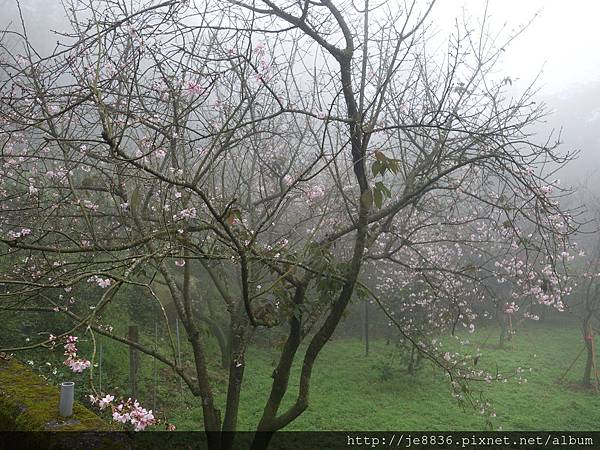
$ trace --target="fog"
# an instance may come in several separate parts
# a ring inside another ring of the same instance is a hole
[[[598,30],[598,19],[600,15],[600,3],[588,0],[579,0],[568,2],[557,0],[539,0],[525,1],[513,0],[497,1],[491,0],[487,6],[491,29],[504,29],[509,32],[525,27],[522,33],[507,47],[503,61],[499,66],[513,81],[515,90],[523,89],[535,80],[539,91],[539,98],[546,103],[552,113],[541,130],[547,131],[549,127],[558,130],[562,128],[561,141],[565,149],[576,149],[580,151],[580,157],[565,168],[560,175],[564,184],[576,186],[583,184],[597,192],[600,187],[592,183],[600,166],[600,69],[600,34]],[[465,1],[440,1],[436,6],[434,22],[452,21],[464,13],[480,22],[486,6],[484,1],[469,0]]]
[[[452,32],[454,24],[464,18],[472,25],[481,23],[481,19],[487,11],[489,29],[503,39],[519,31],[518,36],[506,47],[504,57],[498,65],[503,75],[511,78],[516,93],[533,83],[539,91],[538,98],[547,104],[550,114],[540,128],[542,135],[552,129],[561,131],[561,141],[564,149],[580,151],[579,158],[571,163],[560,174],[562,184],[576,187],[583,184],[594,191],[600,191],[599,187],[589,185],[600,169],[600,97],[600,35],[597,22],[600,15],[600,3],[590,0],[575,0],[568,2],[557,0],[491,0],[487,2],[480,0],[445,0],[436,2],[430,21],[439,32],[441,43]],[[23,15],[28,24],[28,33],[36,47],[43,52],[50,52],[59,37],[47,30],[62,31],[67,27],[60,0],[22,0],[21,5]],[[15,0],[0,0],[3,23],[19,24],[19,15]]]
[[[54,385],[75,379],[76,398],[118,430],[205,431],[209,450],[281,448],[270,441],[279,430],[477,430],[596,429],[600,420],[600,370],[595,339],[600,333],[600,200],[600,132],[600,2],[525,0],[439,0],[423,22],[429,1],[365,0],[365,11],[354,0],[190,0],[71,0],[83,10],[74,24],[66,20],[61,0],[0,0],[0,44],[0,410],[8,383],[4,365],[24,366]],[[232,431],[259,431],[236,448]],[[63,423],[63,418],[49,417],[44,423]],[[36,50],[30,58],[24,40]]]

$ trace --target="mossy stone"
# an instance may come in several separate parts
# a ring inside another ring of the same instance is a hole
[[[78,402],[74,403],[72,416],[67,418],[60,417],[58,409],[60,392],[58,388],[48,384],[40,377],[32,372],[25,366],[13,358],[9,360],[0,359],[0,430],[5,431],[108,431],[109,427],[107,423],[91,411]]]

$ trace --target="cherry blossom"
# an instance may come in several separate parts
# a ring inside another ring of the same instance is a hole
[[[64,346],[65,350],[65,355],[67,358],[64,362],[65,365],[69,367],[72,371],[76,373],[80,373],[91,366],[91,362],[89,360],[80,358],[77,357],[77,349],[76,345],[78,337],[70,335],[66,337],[66,342]]]

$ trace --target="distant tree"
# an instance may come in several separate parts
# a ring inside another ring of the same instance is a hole
[[[506,211],[490,208],[488,203],[477,204],[470,201],[470,195],[460,188],[458,193],[433,197],[428,206],[425,201],[407,210],[407,214],[395,223],[394,229],[368,253],[367,260],[374,263],[371,271],[381,298],[393,317],[390,325],[401,323],[400,343],[407,347],[411,356],[408,361],[410,373],[416,356],[410,347],[430,345],[437,349],[436,343],[442,335],[465,329],[472,334],[476,328],[476,319],[497,316],[502,323],[502,338],[513,332],[513,327],[525,319],[540,320],[534,310],[543,306],[564,310],[563,300],[573,289],[566,276],[566,264],[575,258],[573,249],[556,254],[547,251],[543,241],[547,238],[547,232],[535,233],[520,215],[524,210],[515,216],[506,216]],[[480,198],[500,196],[475,180],[471,180],[467,192],[476,192]],[[564,267],[560,274],[555,271],[558,266]]]
[[[572,299],[568,306],[569,312],[573,313],[578,319],[582,335],[583,347],[567,369],[563,377],[570,371],[581,355],[585,351],[586,359],[581,383],[587,387],[592,387],[594,377],[596,384],[600,383],[596,358],[596,336],[598,332],[600,320],[600,285],[598,281],[600,274],[600,240],[598,235],[600,228],[600,211],[598,198],[587,186],[579,188],[580,193],[586,205],[588,214],[587,233],[582,233],[579,237],[581,249],[577,263],[574,268],[577,281],[577,286]]]
[[[586,361],[582,378],[582,385],[587,386],[592,386],[592,374],[596,379],[596,383],[598,383],[598,369],[596,360],[595,337],[598,331],[598,322],[600,319],[600,287],[597,282],[598,274],[600,271],[600,256],[598,250],[598,245],[593,250],[592,258],[588,266],[588,270],[583,275],[581,304],[573,309],[580,309],[578,314],[581,325],[582,337],[584,342],[586,357]]]
[[[462,295],[476,288],[463,282],[474,274],[511,278],[520,290],[514,292],[559,306],[565,293],[560,267],[574,223],[554,198],[563,192],[547,179],[546,166],[560,167],[574,156],[559,152],[554,142],[536,143],[527,128],[544,116],[543,106],[534,102],[531,87],[519,98],[506,98],[506,80],[492,72],[505,46],[490,37],[486,26],[458,25],[442,58],[429,53],[427,19],[433,4],[333,4],[330,0],[292,2],[151,2],[112,0],[101,2],[72,1],[66,9],[71,25],[51,55],[39,55],[28,39],[27,25],[5,32],[0,57],[0,137],[2,141],[0,196],[2,253],[12,262],[0,278],[4,313],[44,312],[68,316],[74,326],[24,347],[2,349],[8,351],[64,343],[71,369],[82,372],[92,362],[77,353],[75,334],[102,335],[133,347],[170,367],[200,401],[210,449],[230,449],[237,420],[248,347],[257,328],[286,333],[252,448],[266,449],[273,434],[295,420],[308,407],[312,372],[316,359],[342,319],[354,292],[378,301],[378,295],[358,280],[367,259],[401,285],[398,294],[425,300],[427,313],[470,327],[474,318]],[[122,287],[135,284],[149,293],[138,308],[148,308],[150,298],[166,316],[169,308],[175,312],[193,352],[193,368],[178,360],[175,344],[167,354],[143,343],[155,330],[140,329],[139,343],[128,340],[120,323],[105,323],[103,312],[120,304]],[[213,317],[227,316],[226,332],[220,324],[229,373],[224,411],[215,401],[205,337],[200,330],[215,302],[204,302],[200,280],[210,280],[221,302]],[[475,376],[433,346],[415,340],[418,351],[450,373],[455,384]],[[155,421],[151,413],[132,403],[129,417],[114,409],[114,417],[141,429]],[[297,391],[291,404],[281,410],[295,359],[302,359]],[[96,391],[94,401],[115,409],[117,400]],[[407,321],[397,320],[380,300],[392,323],[402,331]],[[483,252],[491,239],[505,252]],[[96,295],[77,295],[92,285]],[[537,273],[547,276],[545,289]],[[406,313],[400,303],[396,315]]]

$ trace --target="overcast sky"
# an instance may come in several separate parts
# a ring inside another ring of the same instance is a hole
[[[542,85],[545,93],[550,94],[595,80],[600,83],[600,8],[600,0],[489,0],[488,12],[491,16],[492,29],[498,29],[506,22],[508,29],[528,22],[539,11],[538,16],[531,25],[507,50],[505,58],[505,65],[508,72],[512,72],[513,77],[519,77],[524,81],[529,81],[543,68]],[[473,17],[482,17],[486,0],[437,0],[433,15],[433,19],[436,25],[444,24],[451,25],[456,17],[461,15],[464,6]],[[48,11],[60,16],[60,2],[56,0],[21,0],[25,13],[38,24],[48,23],[54,26],[62,22],[62,17],[47,17]],[[0,0],[0,6],[6,18],[14,16],[16,0]],[[43,17],[30,17],[37,13],[42,13]],[[389,0],[401,4],[405,0]]]
[[[504,75],[519,79],[514,84],[517,91],[524,89],[540,73],[537,85],[540,89],[539,95],[553,112],[548,118],[547,123],[540,126],[539,140],[550,130],[562,128],[561,139],[563,151],[579,150],[580,154],[578,160],[571,162],[559,175],[564,185],[577,187],[584,185],[598,193],[600,189],[600,0],[490,0],[488,10],[492,30],[498,30],[507,22],[507,30],[527,23],[539,12],[527,29],[508,47],[500,66]],[[464,7],[475,20],[483,15],[486,2],[482,0],[438,0],[433,19],[437,24],[451,24],[456,17],[461,17]]]
[[[600,0],[489,0],[490,29],[498,31],[506,22],[506,32],[527,23],[539,12],[532,24],[507,48],[500,66],[504,76],[511,76],[516,91],[523,90],[542,71],[537,85],[540,89],[540,95],[555,113],[549,120],[544,131],[548,128],[564,126],[563,137],[566,149],[581,149],[581,158],[572,165],[565,178],[576,179],[581,176],[600,175],[600,22]],[[65,28],[59,0],[21,0],[25,15],[39,43],[48,45],[55,40],[39,30],[48,27],[59,29]],[[450,28],[457,17],[462,17],[463,8],[467,10],[472,25],[483,15],[486,4],[485,0],[438,0],[431,19],[438,30],[450,32]],[[7,21],[16,16],[16,0],[0,0],[0,9],[3,13],[0,22],[4,27]],[[405,0],[388,0],[400,6]]]
[[[507,71],[523,79],[531,80],[543,68],[541,81],[544,93],[549,95],[593,81],[600,82],[600,0],[490,0],[488,9],[493,29],[497,29],[507,22],[508,30],[528,22],[538,12],[540,13],[525,32],[506,50],[505,62]],[[485,0],[438,0],[435,13],[435,20],[451,23],[454,17],[461,15],[462,8],[466,7],[472,16],[478,17],[482,16],[485,6]]]

